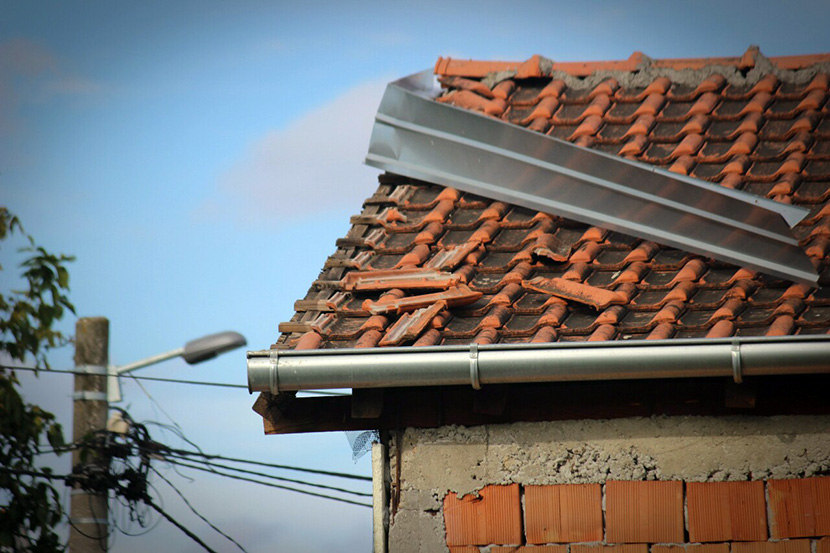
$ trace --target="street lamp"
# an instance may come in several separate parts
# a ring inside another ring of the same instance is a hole
[[[236,332],[223,332],[207,336],[188,342],[181,348],[118,367],[108,364],[109,336],[109,321],[102,317],[84,317],[77,320],[75,346],[75,369],[73,403],[73,443],[78,443],[91,433],[98,432],[106,428],[109,403],[121,401],[119,376],[143,367],[180,356],[189,364],[195,364],[215,357],[220,354],[246,345],[245,337]],[[74,553],[88,553],[106,551],[109,532],[108,507],[108,492],[104,490],[88,490],[76,484],[70,492],[70,523],[69,552]],[[108,460],[101,458],[85,461],[79,448],[72,452],[73,469],[84,464],[98,465],[101,470],[107,470]]]
[[[119,376],[138,369],[180,356],[189,364],[193,365],[216,357],[221,354],[246,345],[246,339],[239,333],[232,330],[209,335],[187,342],[184,347],[150,357],[125,365],[118,367],[111,365],[107,366],[107,397],[109,404],[121,401],[120,383]]]

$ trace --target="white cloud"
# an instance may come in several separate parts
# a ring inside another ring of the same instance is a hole
[[[352,88],[328,103],[303,115],[282,129],[271,131],[251,145],[245,155],[220,177],[217,193],[197,209],[197,216],[206,218],[227,217],[228,210],[232,210],[233,218],[248,223],[278,222],[340,209],[359,210],[363,200],[371,194],[377,185],[376,172],[363,165],[376,112],[386,85],[387,80],[374,80]]]
[[[28,130],[25,119],[21,114],[22,106],[49,102],[55,98],[89,95],[100,92],[101,87],[89,80],[71,72],[61,58],[44,45],[26,38],[18,37],[0,41],[0,165],[7,167],[20,164],[22,159],[28,159],[20,146],[20,136]]]

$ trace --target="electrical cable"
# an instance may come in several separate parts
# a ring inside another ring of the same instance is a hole
[[[244,389],[248,389],[248,385],[227,383],[164,378],[158,377],[138,376],[130,374],[125,375],[136,380],[141,380],[183,384]],[[60,369],[49,369],[27,366],[16,366],[0,364],[0,369],[20,370],[38,373],[68,374],[90,376],[86,372]],[[347,396],[350,394],[322,391],[306,390],[302,393],[330,396]]]
[[[372,478],[367,476],[336,472],[292,466],[230,457],[220,455],[208,454],[177,449],[170,448],[166,451],[181,455],[200,456],[206,459],[213,459],[250,464],[267,467],[322,475],[371,482]]]
[[[149,496],[145,496],[143,500],[147,505],[153,509],[170,522],[203,548],[210,553],[217,553],[199,538],[160,507],[154,503]]]
[[[171,453],[187,458],[191,456],[201,457],[208,460],[217,460],[241,463],[272,468],[326,476],[342,478],[368,482],[372,482],[372,477],[347,473],[336,472],[281,464],[270,463],[259,461],[230,457],[215,454],[211,454],[166,447],[166,446],[160,451],[154,451],[154,453],[170,454]],[[78,448],[71,445],[67,447],[58,449],[52,448],[39,450],[37,454],[63,453]]]
[[[179,433],[183,436],[183,432],[180,426],[172,417],[150,393],[136,377],[135,375],[127,375],[135,380],[137,384],[145,395],[150,399],[151,403],[155,405],[171,422],[176,429],[178,429]]]
[[[302,494],[318,497],[355,505],[372,508],[372,504],[363,503],[309,491],[290,487],[236,475],[224,473],[218,471],[214,469],[206,468],[195,465],[191,465],[180,461],[168,459],[168,462],[179,466],[210,473],[221,476],[237,480],[245,481],[270,487],[296,492]]]
[[[282,477],[261,472],[253,471],[215,463],[206,460],[197,461],[206,466],[216,468],[238,472],[246,474],[268,478],[281,481],[340,492],[363,497],[374,497],[371,493],[355,491],[343,488]],[[167,459],[171,456],[177,458],[196,462],[188,457],[172,454],[168,454]]]
[[[243,553],[247,553],[244,547],[231,537],[222,531],[196,510],[179,489],[168,479],[157,470],[154,468],[150,468],[154,473],[167,483],[193,513],[207,524],[214,530],[237,546]]]

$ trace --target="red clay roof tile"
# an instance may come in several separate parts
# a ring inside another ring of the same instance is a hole
[[[432,269],[400,269],[398,270],[355,271],[347,273],[341,282],[343,289],[359,291],[401,289],[445,289],[459,283],[459,277],[453,274],[442,272]]]
[[[447,306],[446,302],[442,300],[431,304],[427,307],[420,308],[410,313],[404,313],[389,329],[380,341],[378,345],[382,347],[387,346],[400,345],[405,342],[413,341],[418,338],[427,326],[437,314]]]
[[[436,302],[445,302],[448,307],[455,307],[468,305],[478,300],[484,294],[472,290],[464,284],[448,287],[445,291],[413,296],[406,296],[398,298],[390,297],[383,297],[376,301],[369,299],[365,300],[362,305],[363,309],[372,314],[384,314],[393,313],[402,314],[432,305]]]
[[[465,90],[469,90],[491,100],[494,96],[490,88],[479,81],[475,80],[458,77],[449,76],[440,78],[439,81],[447,88],[452,88]]]
[[[495,85],[492,90],[493,95],[497,98],[505,100],[512,94],[516,87],[515,81],[509,80],[504,80]]]
[[[674,328],[672,324],[666,323],[660,323],[650,332],[646,338],[648,340],[661,340],[670,338],[674,333]]]
[[[732,336],[734,331],[734,323],[727,319],[720,320],[710,328],[706,335],[707,338],[722,338]]]
[[[561,298],[592,306],[597,309],[603,309],[614,303],[624,303],[622,298],[614,292],[562,278],[545,279],[541,276],[528,281],[523,281],[522,286],[526,288],[540,292],[554,295]]]

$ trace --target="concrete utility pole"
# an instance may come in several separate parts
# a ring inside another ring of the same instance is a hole
[[[109,340],[109,320],[103,317],[87,317],[79,319],[76,325],[75,360],[75,371],[84,373],[74,375],[73,443],[77,443],[91,432],[105,429],[108,415],[107,390],[107,375]],[[107,550],[108,534],[108,491],[90,493],[76,485],[70,492],[70,519],[72,523],[69,540],[69,552],[74,553],[100,552]],[[108,473],[108,460],[93,455],[86,462],[100,465],[103,474]],[[82,463],[80,451],[76,449],[72,453],[73,467]]]

